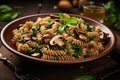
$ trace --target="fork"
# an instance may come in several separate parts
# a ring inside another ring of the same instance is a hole
[[[24,74],[20,73],[19,69],[9,60],[7,58],[3,57],[3,56],[0,52],[0,61],[1,61],[5,64],[6,64],[13,70],[16,77],[17,78],[20,80],[41,80],[39,78],[34,76],[30,74]]]

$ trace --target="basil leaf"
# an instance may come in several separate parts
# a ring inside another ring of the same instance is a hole
[[[61,20],[66,21],[66,19],[64,15],[62,14],[64,13],[60,13],[59,16]]]
[[[97,80],[95,76],[89,75],[84,75],[82,76],[78,76],[73,79],[74,80]]]
[[[69,19],[68,17],[66,24],[69,25],[76,25],[78,22],[76,17],[70,17]]]
[[[61,34],[63,33],[66,27],[66,25],[60,25],[60,27],[58,29],[58,33]]]

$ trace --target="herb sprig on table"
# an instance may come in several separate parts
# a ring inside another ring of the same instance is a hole
[[[110,0],[110,1],[106,3],[105,7],[106,9],[107,14],[108,13],[106,20],[108,23],[109,24],[113,26],[113,28],[117,29],[115,30],[120,30],[120,13],[117,9],[113,0]]]
[[[0,21],[7,21],[15,19],[17,16],[18,18],[19,12],[14,11],[13,8],[7,5],[0,5]]]

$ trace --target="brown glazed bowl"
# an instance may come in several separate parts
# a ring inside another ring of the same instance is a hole
[[[97,25],[100,26],[102,31],[109,33],[109,35],[110,39],[108,43],[105,47],[105,50],[101,53],[98,55],[91,57],[90,57],[84,59],[71,61],[59,61],[49,60],[45,60],[29,56],[29,55],[24,54],[17,51],[15,46],[12,44],[11,40],[12,36],[12,32],[14,29],[20,27],[17,25],[22,24],[26,23],[25,22],[30,20],[34,21],[39,17],[45,17],[51,15],[49,14],[54,14],[52,13],[46,13],[42,14],[36,14],[23,17],[20,18],[13,21],[9,23],[2,29],[1,34],[1,40],[4,46],[13,53],[18,55],[22,57],[22,58],[26,58],[26,59],[37,62],[51,64],[71,64],[82,63],[95,60],[104,56],[111,52],[115,47],[116,45],[116,38],[114,34],[109,28],[98,22],[89,18],[83,17],[78,15],[72,14],[69,15],[73,16],[80,17],[84,19],[84,20],[92,25],[96,25],[95,26]],[[58,13],[53,13],[56,15],[58,15]]]

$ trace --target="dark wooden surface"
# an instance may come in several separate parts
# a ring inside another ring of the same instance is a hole
[[[102,77],[116,70],[120,69],[120,51],[119,53],[120,47],[120,32],[115,31],[115,32],[117,36],[117,40],[118,40],[116,48],[108,55],[104,57],[97,60],[82,64],[72,65],[61,65],[57,66],[55,65],[51,65],[36,63],[30,61],[22,58],[18,56],[17,56],[10,52],[0,43],[1,46],[0,51],[0,52],[18,67],[22,69],[23,71],[23,73],[30,73],[40,78],[40,80],[71,80],[75,77],[80,75],[84,75],[89,74],[95,75],[99,77]],[[38,9],[38,4],[42,3],[42,7],[39,12],[40,13],[46,13],[65,12],[59,9],[53,9],[54,6],[57,5],[58,0],[20,0],[22,1],[14,0],[12,1],[8,0],[4,0],[6,1],[1,1],[0,4],[7,4],[13,7],[14,7],[16,11],[22,12],[21,13],[19,17],[26,16],[24,15],[29,15],[38,13],[39,7]],[[12,70],[7,66],[1,62],[0,63],[0,80],[17,80]],[[120,80],[120,72],[118,72],[114,74],[105,79],[106,80]],[[80,12],[81,11],[77,9],[73,9],[68,12],[69,13],[79,14]],[[0,22],[0,27],[4,27],[8,22]],[[16,7],[20,7],[19,8],[15,8]]]

